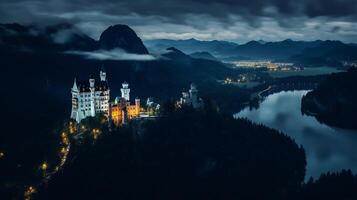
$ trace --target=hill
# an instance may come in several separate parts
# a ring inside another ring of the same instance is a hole
[[[228,199],[295,199],[304,177],[306,164],[304,150],[291,139],[276,131],[260,125],[255,125],[248,121],[241,119],[236,120],[231,116],[223,116],[206,104],[206,108],[201,111],[195,111],[189,108],[184,108],[176,111],[168,110],[164,111],[165,117],[147,123],[141,136],[135,136],[135,128],[120,129],[116,132],[110,133],[104,132],[98,142],[94,144],[90,140],[86,146],[72,146],[72,148],[82,149],[71,155],[70,160],[74,159],[62,172],[57,174],[39,193],[38,199],[110,199],[114,198],[125,199]]]
[[[195,52],[189,55],[192,57],[198,59],[205,59],[209,60],[218,61],[218,59],[208,52],[207,52],[201,51],[203,52]]]
[[[307,48],[300,53],[289,58],[291,61],[295,62],[309,66],[334,66],[343,67],[343,63],[346,62],[357,61],[357,48],[355,45],[345,44],[339,41],[327,41],[315,47]]]
[[[346,72],[332,74],[324,81],[314,90],[308,93],[303,97],[302,102],[302,111],[306,114],[315,116],[318,120],[322,122],[330,125],[344,128],[357,129],[357,123],[355,115],[357,111],[357,93],[356,95],[357,87],[357,70],[354,68],[352,68]]]

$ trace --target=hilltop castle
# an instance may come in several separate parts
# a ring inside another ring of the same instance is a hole
[[[203,101],[202,99],[198,97],[198,91],[196,85],[193,83],[192,83],[188,92],[182,92],[182,96],[179,101],[176,102],[176,104],[178,107],[182,107],[183,105],[187,106],[191,106],[195,109],[199,109],[203,107]]]
[[[72,105],[71,118],[79,122],[87,117],[94,117],[98,113],[103,113],[109,115],[109,108],[110,90],[106,78],[106,73],[103,69],[100,72],[100,80],[96,81],[92,75],[88,81],[77,81],[75,78],[73,86],[71,90],[72,96]]]
[[[101,80],[97,81],[91,75],[88,81],[78,81],[75,79],[71,92],[72,94],[72,107],[71,118],[79,122],[84,119],[88,117],[93,117],[97,114],[101,113],[107,116],[111,119],[116,126],[124,124],[129,120],[134,118],[139,117],[141,109],[140,103],[140,99],[136,98],[134,105],[130,104],[130,91],[129,84],[125,82],[122,84],[121,93],[121,97],[116,97],[114,102],[110,102],[110,91],[106,77],[106,72],[103,70],[101,70],[99,75]]]

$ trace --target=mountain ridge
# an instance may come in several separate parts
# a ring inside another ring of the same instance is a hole
[[[252,60],[259,59],[257,60],[266,59],[280,61],[285,61],[289,62],[294,61],[299,64],[318,65],[323,65],[327,62],[322,62],[322,54],[320,57],[321,62],[305,62],[304,60],[298,59],[300,54],[304,53],[305,50],[313,48],[324,48],[318,51],[339,47],[341,52],[346,52],[347,49],[352,49],[349,47],[356,47],[356,44],[347,44],[340,41],[327,40],[323,41],[322,40],[306,41],[296,41],[289,39],[274,42],[262,41],[257,41],[253,40],[243,44],[239,44],[232,42],[212,40],[213,41],[202,41],[194,39],[184,40],[174,40],[165,39],[161,40],[155,40],[143,41],[151,51],[157,51],[161,48],[166,48],[166,46],[174,46],[187,54],[190,54],[201,51],[205,51],[211,54],[221,60]],[[340,56],[335,58],[335,62],[329,62],[337,66],[341,65],[341,61],[348,60],[352,56],[347,57],[340,54]],[[357,55],[357,51],[353,50],[350,54]]]

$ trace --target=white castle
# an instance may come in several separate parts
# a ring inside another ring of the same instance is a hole
[[[182,92],[182,96],[178,102],[177,101],[177,105],[181,106],[184,105],[192,106],[195,109],[199,109],[203,107],[203,101],[202,99],[198,97],[198,91],[196,86],[193,82],[190,86],[190,90],[187,92]]]
[[[96,81],[91,75],[88,81],[78,82],[75,78],[73,86],[71,90],[72,96],[72,105],[71,118],[79,122],[83,119],[87,117],[94,117],[98,113],[103,113],[107,115],[109,114],[110,89],[109,89],[106,77],[106,72],[102,69],[100,72],[100,80]]]

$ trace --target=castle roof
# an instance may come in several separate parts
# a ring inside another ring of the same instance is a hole
[[[77,86],[79,90],[79,92],[90,92],[90,86],[89,81],[77,81]],[[96,91],[105,91],[109,89],[109,87],[107,81],[95,81],[95,86],[94,84],[95,90]]]

